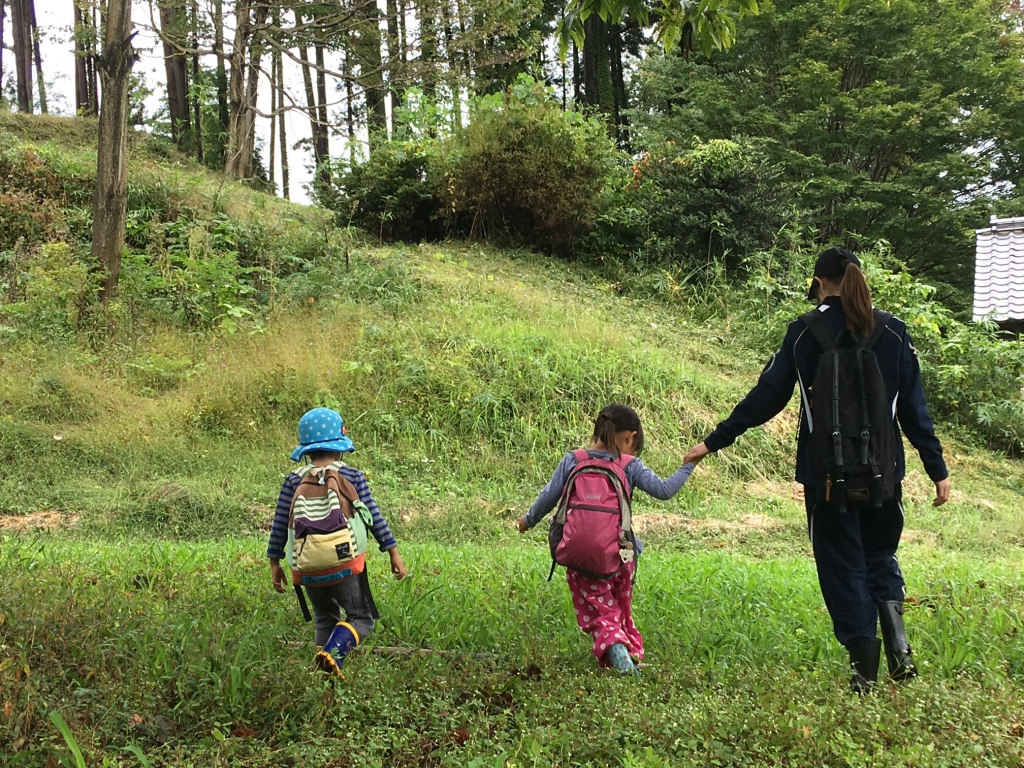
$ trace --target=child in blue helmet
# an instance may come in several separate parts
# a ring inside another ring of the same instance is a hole
[[[346,655],[371,632],[378,615],[365,569],[361,573],[344,579],[334,585],[323,587],[306,587],[306,593],[314,609],[315,625],[315,643],[318,649],[317,662],[322,670],[339,674]],[[371,532],[382,551],[389,553],[392,572],[397,580],[404,578],[407,572],[396,542],[372,495],[368,481],[363,472],[340,461],[343,455],[354,451],[353,441],[347,436],[342,417],[336,411],[325,408],[315,408],[302,415],[298,425],[299,444],[291,455],[292,461],[304,462],[304,468],[331,466],[350,482],[372,515]],[[267,552],[274,590],[285,593],[288,580],[281,562],[285,555],[291,506],[303,469],[288,474],[283,483],[273,519]]]

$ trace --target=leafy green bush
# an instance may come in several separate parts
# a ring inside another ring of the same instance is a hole
[[[567,254],[591,227],[597,215],[600,195],[613,164],[614,148],[603,123],[572,111],[563,111],[547,86],[522,74],[507,92],[482,97],[473,103],[469,125],[444,143],[444,180],[440,187],[448,220],[455,231],[487,240],[502,240],[554,254]]]
[[[687,150],[670,141],[654,147],[632,165],[630,177],[610,196],[593,234],[587,240],[587,249],[594,254],[621,258],[633,257],[652,265],[672,265],[684,280],[700,272],[721,271],[727,276],[744,269],[744,255],[770,247],[787,215],[779,169],[766,161],[763,149],[751,143],[723,140],[697,141]]]
[[[336,167],[332,175],[336,180],[336,187],[318,190],[319,201],[336,212],[339,220],[345,225],[352,224],[378,237],[382,241],[430,241],[442,238],[446,232],[441,213],[441,201],[430,178],[436,163],[436,143],[430,140],[413,139],[389,142],[374,149],[366,162],[350,167]]]
[[[547,86],[523,74],[508,91],[478,98],[472,103],[469,126],[451,133],[448,118],[419,93],[400,109],[401,125],[396,139],[373,149],[367,161],[350,168],[336,166],[333,186],[316,190],[319,202],[334,211],[341,223],[355,225],[384,241],[433,241],[450,234],[524,245],[547,253],[566,254],[590,227],[599,209],[599,196],[613,164],[614,149],[602,123],[575,112],[563,111]]]
[[[64,243],[46,243],[38,251],[28,254],[20,254],[16,251],[0,252],[0,263],[7,266],[8,277],[7,294],[8,303],[0,305],[0,323],[5,321],[12,324],[18,334],[48,340],[72,338],[77,331],[80,315],[97,286],[86,263],[78,258],[70,246]]]

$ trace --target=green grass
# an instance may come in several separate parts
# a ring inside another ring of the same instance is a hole
[[[70,229],[53,243],[0,252],[2,275],[21,275],[19,300],[0,304],[0,524],[0,558],[0,753],[14,766],[481,766],[1018,766],[1024,759],[1024,642],[1021,630],[1024,463],[989,452],[939,423],[954,482],[953,501],[939,509],[911,448],[906,484],[907,530],[900,555],[911,598],[907,621],[922,679],[857,701],[845,691],[846,666],[818,592],[802,504],[791,482],[796,406],[702,464],[681,494],[665,503],[639,498],[637,523],[648,546],[639,571],[635,612],[649,652],[643,680],[636,686],[598,669],[574,623],[562,577],[549,584],[542,532],[519,537],[512,529],[565,452],[586,442],[596,411],[616,398],[639,408],[647,436],[646,463],[666,475],[753,384],[766,356],[747,320],[722,310],[729,298],[681,294],[673,304],[622,295],[625,286],[578,264],[463,244],[376,248],[328,227],[324,216],[159,160],[159,147],[137,144],[134,194],[138,242],[126,259],[120,301],[81,315],[81,218],[73,210],[90,177],[89,125],[0,118],[0,160],[16,170],[13,183],[40,186]],[[380,504],[414,574],[401,584],[388,579],[382,556],[371,565],[383,619],[369,646],[425,647],[457,654],[391,656],[364,647],[348,662],[349,684],[329,684],[311,672],[311,635],[291,597],[271,592],[264,555],[267,527],[301,413],[318,404],[340,409]],[[32,231],[34,203],[11,213],[11,222]],[[57,519],[60,531],[34,531],[33,524]]]
[[[832,640],[810,561],[801,555],[762,561],[727,551],[655,552],[642,559],[635,612],[649,652],[642,682],[633,683],[598,669],[573,621],[563,576],[547,583],[547,557],[537,537],[494,545],[405,544],[412,575],[402,583],[387,579],[382,555],[371,564],[382,620],[374,637],[346,664],[347,684],[326,683],[311,672],[311,628],[302,624],[293,597],[272,592],[258,537],[176,545],[141,537],[99,542],[48,536],[3,538],[0,640],[6,649],[0,699],[12,705],[0,734],[16,750],[13,765],[35,765],[66,753],[64,738],[48,718],[59,713],[91,764],[132,764],[124,750],[137,747],[152,765],[277,764],[321,765],[347,754],[359,765],[537,765],[847,765],[1014,765],[1021,755],[1019,726],[1024,647],[1018,603],[1022,586],[1018,562],[984,564],[911,546],[904,557],[914,603],[907,616],[923,676],[899,689],[884,683],[870,699],[856,700],[843,690],[844,661]],[[466,656],[395,656],[372,651],[375,646],[407,646],[466,652]]]

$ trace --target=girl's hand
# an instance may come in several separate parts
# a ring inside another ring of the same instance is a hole
[[[396,547],[389,550],[389,553],[391,565],[391,570],[397,580],[403,579],[407,574],[407,570],[403,560]]]
[[[932,505],[936,507],[944,505],[949,500],[951,493],[951,483],[948,477],[935,483],[936,495]]]
[[[524,533],[529,530],[526,519],[525,515],[518,520],[517,527],[519,533]]]

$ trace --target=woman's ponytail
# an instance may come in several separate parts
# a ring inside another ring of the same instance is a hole
[[[862,270],[856,264],[848,263],[839,286],[839,293],[846,317],[848,329],[857,336],[866,337],[872,333],[874,326],[873,306],[870,289]]]

